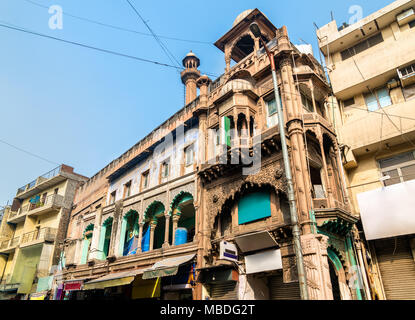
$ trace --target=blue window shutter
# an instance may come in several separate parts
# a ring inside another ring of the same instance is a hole
[[[376,111],[378,109],[378,105],[377,100],[374,94],[370,93],[371,94],[365,95],[365,101],[369,111]]]
[[[378,89],[377,93],[380,104],[381,108],[389,106],[393,103],[392,102],[387,88],[383,88],[379,90]]]
[[[270,192],[256,192],[248,194],[241,198],[238,204],[238,224],[243,224],[271,216]]]

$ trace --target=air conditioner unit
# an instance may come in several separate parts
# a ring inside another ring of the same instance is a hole
[[[389,88],[390,90],[395,88],[399,86],[400,84],[400,82],[396,79],[394,78],[390,80],[387,83],[388,90]]]
[[[397,21],[400,26],[401,26],[411,21],[411,20],[415,19],[415,12],[413,8],[411,8],[407,10],[398,15],[397,16]]]

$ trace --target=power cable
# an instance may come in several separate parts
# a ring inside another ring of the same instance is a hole
[[[42,37],[74,45],[94,50],[115,55],[124,57],[140,61],[154,64],[167,67],[178,69],[184,69],[175,66],[164,63],[134,56],[109,50],[96,47],[84,44],[77,42],[55,37],[29,30],[18,27],[14,27],[10,25],[0,24],[0,27],[2,27],[18,31],[23,32]]]
[[[59,163],[52,161],[38,155],[31,152],[27,151],[12,144],[0,139],[0,142],[18,150],[25,153],[40,159],[52,164],[57,165],[59,165]]]
[[[138,11],[134,6],[129,0],[126,0],[133,10],[145,25],[147,28],[151,33],[157,42],[158,42],[162,49],[168,57],[171,62],[174,63],[173,60],[174,60],[179,67],[181,67],[180,63],[177,60],[167,47],[164,44],[154,32],[149,25],[143,18]]]
[[[117,30],[126,32],[133,33],[145,36],[152,36],[152,34],[146,33],[131,29],[102,22],[83,17],[69,13],[65,11],[64,10],[63,15],[64,15],[77,19],[94,24]],[[164,38],[165,39],[192,43],[207,44],[211,45],[212,43],[211,42],[194,40],[180,38],[164,36],[159,35],[160,38]],[[49,7],[36,2],[31,0],[21,0],[23,1],[42,8],[49,9]]]

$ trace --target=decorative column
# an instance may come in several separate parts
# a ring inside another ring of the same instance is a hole
[[[150,224],[150,242],[149,251],[153,250],[154,240],[154,231],[157,225],[157,221],[151,221]]]
[[[99,249],[99,243],[101,234],[102,222],[102,206],[97,210],[94,223],[94,228],[91,242],[89,259],[100,259],[101,255]]]
[[[167,213],[165,215],[165,237],[163,245],[163,248],[168,248],[169,246],[169,231],[170,215],[171,214]]]
[[[143,229],[145,222],[141,221],[140,223],[139,221],[139,231],[138,244],[137,251],[135,252],[139,253],[142,252],[142,239]]]
[[[172,240],[172,245],[175,245],[175,235],[179,219],[180,219],[180,215],[176,214],[173,214],[172,221],[173,219],[173,228],[172,233],[173,231]],[[177,210],[179,210],[178,208]]]
[[[308,183],[309,179],[305,156],[304,135],[303,125],[294,86],[289,85],[293,84],[292,67],[290,57],[285,57],[280,60],[280,64],[282,83],[283,108],[285,108],[288,116],[286,124],[290,143],[290,155],[293,177],[296,198],[298,211],[298,220],[302,228],[303,234],[312,232],[310,225],[312,222],[309,216],[310,203],[311,195]]]
[[[319,143],[322,157],[324,176],[325,184],[325,188],[327,193],[326,195],[328,202],[329,207],[333,207],[334,205],[332,190],[332,189],[328,173],[328,168],[326,159],[326,155],[324,151],[323,140],[323,138],[321,134],[320,134],[318,138]]]
[[[208,157],[207,146],[207,123],[208,101],[208,87],[211,82],[210,78],[206,75],[202,75],[197,81],[197,85],[200,90],[200,99],[199,108],[194,112],[194,116],[197,116],[199,120],[199,127],[198,148],[197,163],[202,164],[206,163]]]

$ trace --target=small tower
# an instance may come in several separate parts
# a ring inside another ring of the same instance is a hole
[[[183,83],[186,87],[186,105],[194,100],[197,96],[197,86],[196,81],[200,76],[200,72],[197,68],[199,67],[200,61],[194,53],[190,51],[183,60],[183,65],[186,69],[181,72],[181,78]]]

